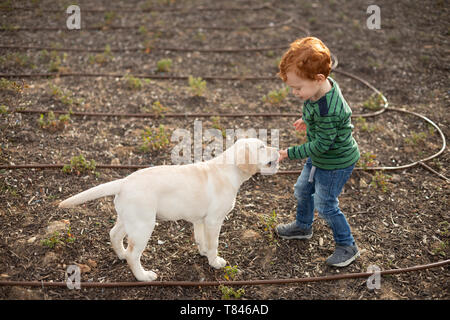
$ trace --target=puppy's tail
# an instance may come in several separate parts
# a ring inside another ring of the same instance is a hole
[[[120,191],[123,181],[123,179],[120,179],[94,187],[71,197],[63,201],[59,204],[59,208],[70,208],[75,206],[86,202],[92,200],[106,196],[118,194]]]

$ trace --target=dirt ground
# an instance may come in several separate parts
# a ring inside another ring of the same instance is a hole
[[[151,46],[190,48],[247,48],[289,45],[294,39],[305,36],[296,26],[302,26],[324,41],[339,61],[338,69],[356,74],[377,87],[387,98],[391,106],[418,112],[433,120],[449,137],[449,8],[444,1],[411,2],[379,0],[374,3],[381,8],[381,30],[368,30],[366,8],[374,1],[271,1],[278,10],[214,11],[185,10],[175,11],[125,12],[119,8],[178,8],[260,6],[268,1],[229,1],[221,3],[197,0],[187,1],[116,1],[113,8],[107,0],[80,1],[82,27],[80,31],[65,31],[65,1],[13,1],[14,7],[32,7],[32,10],[11,9],[7,1],[2,7],[1,45],[45,46],[55,48],[106,48],[104,53],[0,49],[0,68],[2,73],[97,72],[128,74],[158,74],[157,61],[170,58],[173,64],[166,75],[274,76],[283,49],[256,52],[214,53],[151,50]],[[243,184],[233,210],[223,225],[219,245],[219,254],[238,270],[235,280],[298,278],[367,271],[368,265],[377,265],[383,270],[430,263],[448,259],[450,251],[449,183],[419,166],[407,170],[379,172],[355,170],[339,200],[361,252],[361,257],[348,267],[337,269],[326,266],[325,259],[335,250],[332,232],[319,216],[314,223],[314,237],[308,241],[288,241],[272,237],[271,226],[291,221],[295,216],[296,202],[292,191],[297,175],[255,176]],[[178,128],[194,131],[194,118],[100,118],[71,116],[65,124],[39,121],[39,114],[29,115],[7,112],[18,108],[29,109],[106,112],[268,112],[301,112],[302,103],[290,94],[277,105],[263,99],[270,91],[285,88],[281,80],[257,81],[209,81],[202,97],[194,96],[187,81],[96,77],[51,77],[2,80],[0,84],[0,164],[69,163],[73,157],[81,155],[100,164],[143,164],[151,166],[171,163],[172,142],[159,149],[141,150],[144,130],[164,125],[164,135],[170,140],[171,133]],[[58,169],[41,170],[0,170],[0,280],[64,281],[67,265],[80,264],[82,281],[111,282],[135,280],[127,264],[117,258],[110,245],[109,232],[116,219],[112,198],[100,199],[70,210],[57,209],[59,201],[90,187],[129,175],[133,170],[101,170],[65,173]],[[443,267],[425,271],[382,277],[381,289],[369,290],[364,279],[293,285],[247,286],[241,299],[449,299],[449,268]],[[375,117],[353,119],[355,137],[363,154],[359,166],[395,166],[413,162],[438,152],[443,144],[436,130],[417,117],[390,111]],[[185,280],[196,281],[224,280],[226,272],[212,268],[197,252],[191,223],[179,222],[159,222],[142,257],[143,266],[156,272],[161,281]],[[91,289],[74,290],[51,288],[0,287],[0,299],[221,299],[224,293],[217,287],[166,287]],[[271,129],[279,129],[279,148],[302,143],[305,138],[296,134],[292,126],[295,118],[199,118],[204,129],[267,129],[270,142]],[[337,73],[333,73],[354,113],[370,112],[368,101],[372,91],[359,82]],[[426,164],[450,178],[448,147],[444,153]],[[301,170],[305,160],[284,162],[279,170]],[[18,27],[61,27],[63,31],[13,31]],[[108,52],[107,45],[112,49],[142,46],[144,51]],[[235,30],[210,30],[205,26],[229,26]],[[136,25],[135,29],[112,29],[116,25]],[[104,9],[108,12],[82,12],[87,8]],[[87,26],[101,26],[102,30],[82,30]],[[280,26],[290,15],[293,22]],[[276,25],[261,30],[250,27]],[[157,101],[167,109],[159,109]],[[46,12],[51,8],[61,12]]]

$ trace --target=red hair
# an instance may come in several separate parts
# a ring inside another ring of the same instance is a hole
[[[293,70],[297,76],[305,79],[316,80],[316,74],[322,74],[327,78],[331,70],[331,60],[330,51],[319,38],[311,37],[307,37],[296,40],[290,44],[290,48],[284,54],[279,64],[279,72],[277,75],[285,82],[287,81],[287,77],[286,73],[291,70]]]

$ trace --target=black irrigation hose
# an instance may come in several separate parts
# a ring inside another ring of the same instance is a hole
[[[54,77],[106,77],[121,78],[126,76],[128,74],[106,73],[97,73],[70,72],[66,73],[30,73],[14,74],[0,73],[0,77],[7,78],[31,78]],[[249,77],[244,75],[240,76],[203,76],[202,79],[205,80],[214,80],[247,81],[264,81],[273,80],[279,78],[272,76],[253,76]],[[189,76],[161,75],[149,74],[133,74],[134,77],[139,78],[143,78],[165,80],[188,80]]]
[[[258,30],[276,28],[290,23],[293,21],[286,21],[276,24],[265,25],[243,26],[236,27],[216,26],[193,26],[189,25],[175,26],[176,28],[183,29],[194,29],[210,30],[229,31],[246,29],[251,30]],[[37,31],[74,32],[79,32],[79,30],[70,30],[70,29],[58,27],[0,27],[0,32],[9,32],[28,31],[33,32]],[[110,26],[84,27],[83,26],[80,30],[85,31],[106,31],[129,30],[138,30],[142,25],[122,26],[116,26],[112,25]],[[151,28],[147,31],[156,32],[164,31],[166,29]]]
[[[8,32],[31,31],[31,32],[38,31],[52,31],[67,32],[92,31],[103,31],[126,30],[138,30],[142,25],[121,26],[117,25],[104,25],[102,26],[94,26],[90,27],[82,26],[81,29],[76,29],[72,30],[65,27],[20,27],[12,26],[0,27],[0,32]],[[190,30],[194,29],[211,30],[227,31],[242,30],[259,30],[276,28],[287,25],[293,22],[293,18],[291,17],[286,20],[282,22],[277,23],[273,23],[262,25],[255,25],[247,26],[243,25],[234,27],[226,26],[218,26],[184,25],[176,25],[172,28],[178,28],[184,30],[188,29]],[[160,31],[165,31],[165,29],[153,28],[147,30],[154,32]],[[267,8],[271,8],[269,5]]]
[[[354,273],[340,274],[328,276],[313,277],[280,279],[254,280],[220,281],[162,281],[140,282],[135,281],[131,282],[84,282],[80,283],[80,288],[102,288],[135,287],[146,287],[150,286],[167,287],[193,287],[216,286],[224,285],[229,286],[243,286],[266,285],[273,285],[290,284],[332,281],[347,279],[368,278],[376,273],[374,272],[365,272],[363,273]],[[405,268],[385,270],[379,272],[380,275],[391,275],[423,270],[433,268],[446,266],[450,263],[450,259],[433,263]],[[0,286],[11,286],[48,287],[67,287],[67,282],[61,282],[27,281],[0,281]]]
[[[225,31],[240,30],[244,29],[255,30],[274,28],[290,24],[295,19],[292,15],[272,6],[271,4],[266,4],[256,7],[229,8],[225,7],[208,7],[188,8],[187,10],[178,8],[167,8],[167,10],[163,10],[155,8],[153,9],[122,9],[121,12],[149,12],[154,10],[161,11],[179,11],[185,13],[189,13],[199,11],[228,11],[253,10],[270,9],[285,15],[289,18],[282,22],[276,24],[272,23],[267,25],[241,26],[236,27],[220,26],[193,26],[189,25],[183,26],[175,26],[176,28],[189,29],[220,30]],[[78,30],[68,30],[67,28],[45,27],[36,27],[32,28],[24,27],[7,26],[5,27],[0,27],[0,32],[34,31],[80,31]],[[108,26],[89,27],[83,27],[82,30],[94,31],[121,30],[137,29],[142,25],[130,26]],[[94,9],[83,9],[83,12],[109,12],[114,10]],[[40,9],[43,12],[65,12],[65,10]],[[18,7],[12,7],[11,10],[22,10]],[[302,30],[306,30],[300,26],[294,26],[298,29]],[[148,31],[161,31],[158,29],[152,29]],[[11,8],[0,8],[0,10],[7,10]],[[22,8],[25,10],[32,10],[32,8]]]
[[[82,12],[97,13],[115,12],[136,13],[143,13],[155,11],[167,12],[175,12],[179,11],[183,13],[191,13],[201,11],[254,11],[264,9],[268,7],[266,3],[265,5],[257,6],[249,7],[251,6],[233,7],[210,7],[202,6],[190,8],[174,7],[176,8],[150,7],[144,7],[140,9],[122,8],[119,7],[104,9],[85,8],[84,6],[81,8]],[[38,10],[41,12],[48,12],[52,13],[65,12],[66,8],[54,9],[47,9],[39,7],[0,7],[0,11],[8,11],[12,10],[27,11],[31,11]]]
[[[213,49],[195,48],[188,48],[166,47],[155,46],[151,45],[150,48],[151,51],[164,51],[187,52],[217,53],[228,53],[251,52],[270,51],[276,50],[287,49],[287,46],[279,46],[248,48],[217,48]],[[106,50],[103,48],[57,48],[46,46],[34,46],[8,45],[0,45],[0,49],[28,50],[44,50],[51,51],[74,52],[84,52],[101,53]],[[127,48],[111,48],[110,51],[113,52],[125,52],[144,51],[148,48],[140,47],[131,47]]]
[[[0,78],[25,78],[58,77],[105,77],[122,78],[127,76],[129,74],[115,73],[97,73],[75,72],[60,73],[56,72],[54,73],[0,73]],[[266,81],[279,80],[278,76],[247,76],[243,75],[239,76],[207,76],[209,75],[200,77],[204,80],[235,81]],[[190,76],[174,75],[144,74],[133,74],[133,77],[142,78],[164,80],[188,80]],[[337,66],[338,62],[336,57],[332,55],[333,61],[332,70],[335,72],[345,74],[357,79],[359,77],[348,73],[333,69]],[[373,90],[379,94],[379,91],[361,78],[361,82],[369,86]],[[219,53],[224,49],[216,49]],[[385,107],[387,107],[387,101],[384,97],[386,103]]]

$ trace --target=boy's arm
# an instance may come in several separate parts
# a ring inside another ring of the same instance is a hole
[[[328,151],[333,144],[336,138],[337,134],[337,128],[334,122],[330,121],[334,118],[328,117],[319,117],[316,127],[316,139],[310,142],[300,145],[291,147],[287,149],[289,159],[301,159],[306,158],[312,155],[317,157],[324,153]]]

